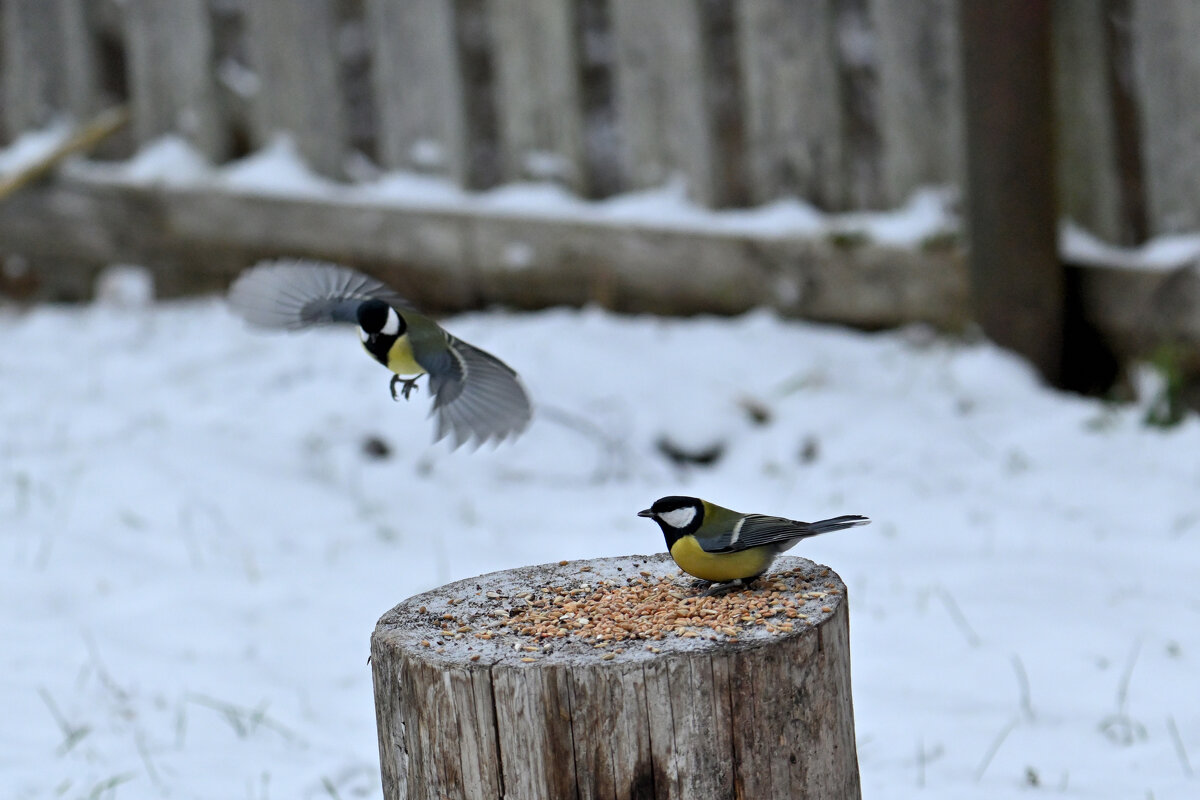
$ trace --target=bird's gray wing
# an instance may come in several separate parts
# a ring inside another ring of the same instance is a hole
[[[698,539],[702,549],[708,552],[733,552],[759,546],[782,543],[798,539],[810,534],[806,529],[793,521],[782,518],[755,514],[749,514],[744,516],[727,530],[717,535]]]
[[[866,517],[855,515],[842,516],[810,523],[763,515],[749,514],[719,535],[700,539],[701,548],[708,552],[732,552],[765,545],[779,545],[779,551],[786,550],[801,539],[869,523]]]
[[[430,376],[430,390],[434,397],[433,413],[437,416],[437,441],[451,434],[456,448],[473,439],[477,446],[492,440],[499,441],[522,432],[530,420],[532,411],[529,399],[514,370],[492,355],[446,333],[447,348],[422,364]]]
[[[356,323],[356,311],[361,301],[378,298],[401,310],[408,310],[412,307],[406,300],[380,281],[352,269],[325,262],[302,260],[262,261],[241,273],[229,289],[228,302],[234,311],[254,326],[266,328],[294,330],[312,325],[332,323]]]

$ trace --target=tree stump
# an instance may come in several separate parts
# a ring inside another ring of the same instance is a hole
[[[709,598],[664,555],[627,557],[520,568],[459,581],[406,600],[382,616],[370,641],[384,794],[386,798],[581,799],[856,798],[860,796],[851,693],[847,606],[844,584],[833,571],[802,558],[783,558],[749,590]]]

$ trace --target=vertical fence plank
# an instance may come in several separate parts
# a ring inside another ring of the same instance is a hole
[[[1196,101],[1197,87],[1200,83],[1200,4],[1192,0],[1135,0],[1132,16],[1136,83],[1141,103],[1141,124],[1150,234],[1154,235],[1194,230],[1200,226],[1200,105]]]
[[[712,61],[705,33],[704,0],[667,0],[655,4],[638,0],[613,0],[611,6],[615,44],[615,94],[625,185],[632,188],[655,187],[675,175],[683,175],[691,197],[709,206],[724,205],[729,199],[729,188],[721,179],[717,133],[711,103]]]
[[[1109,80],[1112,58],[1107,30],[1108,3],[1094,0],[1057,0],[1054,5],[1055,86],[1058,186],[1062,214],[1109,242],[1126,244],[1122,216],[1121,180],[1118,170],[1116,120]]]
[[[814,0],[798,3],[787,0],[745,0],[738,6],[746,116],[746,160],[752,198],[760,203],[788,194],[798,195],[825,209],[843,209],[850,203],[844,176],[845,155],[841,116],[832,3],[828,0]]]
[[[490,0],[489,9],[496,76],[498,122],[503,175],[506,180],[557,180],[585,195],[588,191],[589,181],[586,166],[576,4],[559,0]]]
[[[226,143],[218,105],[213,66],[213,34],[206,0],[126,0],[124,17],[128,56],[127,69],[135,138],[140,144],[167,133],[176,133],[185,137],[199,150],[214,160],[219,160],[225,153]]]
[[[475,185],[470,169],[471,158],[466,99],[457,35],[457,0],[408,0],[403,4],[388,0],[368,0],[367,11],[371,34],[376,103],[379,115],[379,154],[384,167],[446,174],[463,186]]]
[[[901,203],[916,187],[933,184],[961,186],[965,170],[963,143],[962,95],[957,6],[956,0],[873,0],[871,6],[872,24],[877,40],[880,127],[883,143],[883,173],[888,204]]]
[[[338,18],[333,0],[255,0],[246,4],[250,57],[259,81],[259,89],[253,100],[252,118],[256,143],[263,144],[282,131],[290,134],[308,163],[320,174],[340,178],[344,173],[348,136],[344,97],[341,90],[341,61],[338,50]]]
[[[68,114],[82,118],[98,110],[99,88],[97,84],[96,48],[88,26],[84,0],[6,0],[0,6],[3,19],[3,98],[6,133],[10,138],[24,130],[45,125],[57,114]]]

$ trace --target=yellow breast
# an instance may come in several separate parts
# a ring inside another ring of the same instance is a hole
[[[716,582],[725,582],[759,575],[769,567],[774,558],[774,553],[768,548],[754,548],[738,552],[718,554],[708,553],[701,548],[694,536],[688,535],[679,539],[670,550],[670,554],[678,566],[686,572],[700,579]]]
[[[386,365],[390,370],[399,375],[420,375],[426,371],[414,360],[411,344],[407,334],[397,339],[388,352],[388,360]]]

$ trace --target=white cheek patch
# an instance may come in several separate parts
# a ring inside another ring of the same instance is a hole
[[[693,520],[696,514],[696,508],[689,506],[662,513],[659,515],[660,519],[671,527],[678,529],[686,528]]]
[[[386,321],[380,332],[384,335],[393,336],[399,332],[400,328],[400,321],[397,312],[393,309],[389,307]]]
[[[363,343],[367,342],[370,336],[367,331],[366,331],[360,327],[359,332],[360,338]]]

